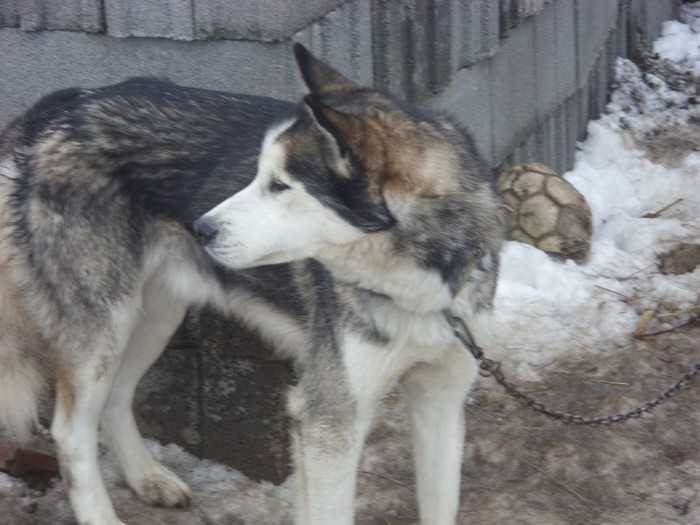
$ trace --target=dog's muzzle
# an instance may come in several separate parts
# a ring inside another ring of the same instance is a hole
[[[214,221],[205,217],[201,217],[194,223],[193,228],[195,233],[202,245],[207,245],[218,235],[218,227]]]

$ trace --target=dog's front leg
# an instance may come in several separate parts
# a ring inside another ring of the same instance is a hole
[[[387,390],[414,362],[410,353],[400,348],[369,340],[348,330],[341,339],[343,343],[339,349],[317,350],[301,374],[299,385],[290,395],[289,406],[292,422],[293,451],[299,486],[297,492],[296,525],[350,525],[354,523],[355,495],[357,472],[363,445],[369,430],[377,403]]]
[[[290,412],[293,418],[292,429],[293,451],[298,481],[295,525],[352,525],[354,521],[354,507],[356,476],[360,456],[371,415],[358,413],[350,397],[339,389],[331,394],[306,391],[301,384],[290,396]]]
[[[298,386],[290,395],[289,408],[292,419],[293,450],[298,482],[295,524],[300,525],[352,525],[354,521],[356,479],[360,455],[378,401],[388,388],[408,368],[401,352],[367,340],[349,331],[343,335],[341,348],[317,349],[301,374]]]
[[[409,370],[400,381],[409,407],[416,474],[416,483],[421,525],[455,525],[458,508],[462,457],[464,442],[464,423],[463,402],[476,376],[476,363],[461,347],[452,346],[439,361],[432,363],[421,363]]]

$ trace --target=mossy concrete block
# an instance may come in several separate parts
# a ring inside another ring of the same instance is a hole
[[[202,372],[201,412],[202,416],[202,455],[233,465],[252,479],[281,483],[290,472],[288,419],[286,413],[286,397],[294,378],[290,364],[276,356],[270,347],[262,343],[259,337],[245,330],[238,324],[211,311],[204,311],[200,319]]]
[[[252,479],[281,483],[289,473],[290,465],[289,451],[290,447],[286,409],[286,395],[294,379],[290,363],[280,359],[259,338],[229,318],[210,310],[192,310],[160,359],[146,375],[139,388],[136,405],[137,418],[144,435],[155,438],[165,443],[175,442],[196,455],[229,464]]]
[[[198,455],[202,453],[201,389],[202,383],[199,349],[201,344],[199,332],[198,311],[189,315],[171,341],[167,349],[153,367],[147,372],[138,389],[134,409],[140,429],[145,436],[157,439],[164,443],[177,443],[192,453]]]

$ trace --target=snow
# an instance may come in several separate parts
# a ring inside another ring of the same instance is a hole
[[[686,7],[685,15],[680,18],[684,21],[668,21],[664,23],[661,37],[654,42],[653,51],[661,56],[679,64],[700,74],[700,40],[696,37],[700,32],[700,8],[698,2]]]
[[[589,124],[587,140],[580,144],[574,168],[563,176],[580,190],[593,210],[594,230],[590,256],[584,264],[557,261],[531,246],[515,242],[506,243],[495,305],[495,338],[486,353],[503,360],[505,367],[521,381],[539,381],[564,356],[613,356],[631,337],[643,311],[674,312],[700,304],[700,269],[681,275],[661,275],[658,270],[658,256],[682,242],[700,244],[700,105],[697,100],[700,77],[700,2],[686,5],[684,22],[665,22],[662,35],[654,44],[654,51],[670,62],[644,70],[626,59],[617,60],[617,87],[604,117]],[[175,445],[164,446],[149,440],[149,448],[194,489],[194,508],[184,514],[170,514],[168,523],[250,523],[272,525],[291,522],[295,476],[291,476],[282,486],[254,482],[228,467],[194,457]],[[148,517],[155,509],[135,510],[134,496],[122,483],[114,457],[106,453],[101,460],[109,492],[126,522],[140,522],[136,512]],[[13,498],[28,506],[37,495],[22,482],[0,473],[0,500]],[[43,497],[56,523],[69,523],[71,514],[61,484],[51,487]],[[378,492],[362,491],[362,478],[357,507],[370,508],[374,502],[386,513],[395,494],[388,489]],[[379,440],[364,457],[361,469],[368,472],[389,456]],[[643,217],[677,202],[654,219]],[[688,460],[686,468],[700,473],[699,463]],[[666,70],[678,73],[674,83],[662,74]],[[487,380],[481,380],[481,388],[489,388]]]
[[[661,57],[677,62],[682,82],[671,84],[652,71],[645,72],[629,60],[617,59],[617,87],[604,117],[589,124],[587,138],[579,147],[574,168],[564,175],[585,197],[592,210],[594,229],[590,258],[580,266],[570,261],[562,264],[529,245],[509,241],[505,249],[496,301],[496,326],[509,328],[498,332],[491,351],[513,364],[522,380],[538,380],[545,368],[563,354],[612,352],[634,332],[641,313],[646,309],[679,310],[699,305],[700,269],[688,275],[662,275],[658,273],[658,255],[683,242],[698,243],[700,238],[700,105],[697,100],[700,77],[700,33],[684,23],[672,21],[664,23],[662,36],[655,42],[654,49]],[[696,140],[679,156],[660,155],[654,142],[669,142],[694,135]],[[679,199],[683,199],[656,218],[644,218],[645,214],[656,212]]]

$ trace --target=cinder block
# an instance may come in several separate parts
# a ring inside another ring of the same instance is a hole
[[[516,0],[499,0],[499,11],[500,9],[499,21],[500,37],[505,38],[509,35],[512,28],[514,28],[518,20]]]
[[[541,128],[542,132],[540,136],[542,161],[544,163],[560,174],[567,170],[570,164],[569,153],[569,140],[566,119],[566,103],[563,103],[557,110],[544,124]]]
[[[557,46],[557,22],[554,6],[550,6],[534,19],[535,72],[536,84],[535,96],[537,117],[538,121],[543,122],[555,111],[560,102],[561,94],[559,82],[559,69],[565,65],[560,63]]]
[[[535,133],[533,133],[522,143],[516,147],[514,149],[498,166],[497,171],[499,173],[508,168],[515,165],[534,161],[538,159],[537,138]]]
[[[594,64],[589,77],[590,80],[588,90],[588,109],[587,120],[593,120],[598,118],[604,110],[607,103],[609,86],[608,82],[607,63],[602,53],[598,61]]]
[[[499,44],[498,9],[493,2],[458,0],[443,2],[400,0],[393,2],[373,0],[372,7],[373,36],[375,71],[375,84],[415,103],[423,102],[444,89],[456,71],[496,52]]]
[[[303,43],[317,56],[326,61],[349,78],[363,85],[371,86],[375,85],[372,40],[372,12],[369,2],[348,2],[293,36],[293,41]],[[287,64],[287,75],[292,86],[298,86],[297,95],[306,91],[301,84],[297,66],[290,54]],[[288,50],[291,46],[286,42],[283,47]]]
[[[501,42],[501,50],[492,60],[491,85],[493,115],[492,119],[493,127],[493,161],[495,165],[500,165],[509,153],[536,130],[536,112],[538,83],[535,72],[534,22],[529,19],[512,32],[509,38]]]
[[[520,19],[523,19],[540,13],[551,0],[516,0],[517,10],[518,15]]]
[[[286,411],[286,394],[292,382],[292,373],[289,365],[274,356],[270,348],[234,321],[208,310],[193,310],[189,315],[159,360],[147,373],[139,388],[135,406],[139,425],[145,436],[179,444],[194,454],[232,465],[252,479],[281,483],[289,473],[289,438]]]
[[[583,137],[579,135],[579,129],[578,122],[579,116],[577,111],[578,103],[578,93],[573,93],[566,101],[564,105],[564,121],[566,128],[566,134],[567,138],[566,143],[567,152],[566,163],[561,169],[564,171],[569,170],[574,164],[577,148],[577,144]]]
[[[551,2],[551,0],[499,0],[500,16],[500,29],[502,38],[508,36],[513,29],[520,25],[528,18],[537,14],[544,9],[545,6]]]
[[[372,1],[373,24],[373,37],[375,68],[375,84],[414,103],[425,99],[429,94],[437,92],[436,66],[433,62],[435,58],[435,11],[431,10],[432,4],[422,1],[399,0],[395,2],[385,2],[381,0]],[[449,53],[444,60],[449,64]]]
[[[170,343],[167,349],[156,363],[146,374],[138,388],[134,408],[139,427],[144,436],[154,438],[166,443],[176,443],[197,455],[202,455],[202,444],[200,402],[199,396],[202,380],[199,363],[198,349],[200,345],[199,316],[198,312],[192,312],[187,318]]]
[[[30,31],[51,30],[80,31],[91,33],[104,32],[104,19],[101,0],[83,0],[79,2],[72,2],[40,0],[21,0],[18,5],[20,28]],[[11,4],[16,2],[10,0]]]
[[[633,52],[635,37],[631,29],[631,17],[634,16],[632,5],[639,0],[630,0],[621,4],[616,28],[617,46],[616,53],[620,56],[626,57],[631,55]]]
[[[451,83],[438,95],[432,99],[431,105],[434,109],[442,111],[451,116],[467,131],[472,135],[480,153],[493,166],[492,119],[494,112],[491,99],[491,60],[479,61],[471,67],[460,71],[454,75]]]
[[[200,403],[202,408],[201,430],[202,442],[201,447],[202,455],[235,466],[250,478],[281,483],[288,475],[291,462],[289,456],[290,442],[286,412],[286,396],[293,380],[291,365],[275,356],[269,346],[234,322],[210,311],[204,311],[200,319],[202,386]]]
[[[577,45],[577,77],[581,86],[598,59],[604,45],[613,29],[616,27],[619,7],[619,0],[576,0],[576,23]]]
[[[492,56],[497,52],[500,38],[499,29],[500,10],[497,3],[490,0],[451,0],[450,9],[447,18],[450,22],[451,60],[454,70],[469,66],[480,60]]]
[[[556,0],[546,9],[552,9],[555,17],[555,36],[554,45],[557,51],[556,57],[557,65],[557,82],[560,98],[570,97],[577,89],[576,77],[577,73],[576,36],[576,14],[575,0]]]
[[[248,41],[179,42],[166,39],[118,39],[107,36],[55,31],[27,32],[16,29],[1,29],[0,34],[0,50],[12,50],[11,56],[7,53],[0,53],[0,89],[4,95],[0,98],[0,125],[6,124],[44,94],[69,86],[94,87],[118,82],[132,76],[148,76],[167,77],[174,81],[191,86],[264,95],[296,101],[301,91],[298,72],[293,67],[293,55],[289,44],[264,44]]]
[[[118,37],[150,37],[167,38],[177,40],[194,40],[195,34],[192,15],[193,11],[192,0],[160,0],[138,1],[104,0],[105,17],[108,34]]]
[[[536,73],[537,87],[536,93],[538,121],[542,122],[549,118],[558,108],[562,102],[576,90],[576,60],[574,0],[561,0],[546,6],[534,19],[534,30]]]
[[[450,81],[453,75],[458,69],[458,64],[448,59],[453,53],[453,40],[449,37],[454,29],[454,22],[459,20],[449,2],[429,2],[426,9],[427,19],[433,21],[426,28],[426,40],[429,56],[426,56],[427,82],[423,83],[426,87],[425,93],[420,98],[421,102],[429,96],[435,94]],[[422,83],[419,77],[414,79],[414,82]]]
[[[0,4],[0,28],[5,27],[15,28],[19,27],[20,21],[17,0],[3,0]]]
[[[195,0],[193,15],[196,34],[198,39],[247,39],[268,42],[280,42],[288,39],[311,24],[327,15],[335,9],[347,3],[346,0],[313,0],[291,2],[287,0],[262,0],[254,2],[233,2],[229,0]]]
[[[528,137],[525,141],[516,147],[512,154],[508,155],[500,167],[499,172],[507,167],[517,164],[536,161],[545,164],[559,173],[563,173],[570,168],[573,161],[572,157],[575,145],[568,135],[569,118],[566,111],[567,105],[563,104],[550,118],[540,124],[535,132]]]
[[[577,135],[579,142],[585,138],[587,131],[587,126],[591,112],[590,109],[590,101],[591,79],[587,78],[583,85],[577,92],[575,97],[577,105],[576,113],[577,117]]]
[[[553,128],[553,120],[550,116],[550,118],[541,123],[535,133],[536,145],[536,159],[540,159],[540,162],[552,167],[552,161],[555,156],[554,151]]]
[[[616,49],[619,56],[632,56],[640,50],[648,50],[652,42],[660,32],[662,23],[677,18],[676,9],[678,2],[674,0],[628,0],[621,3],[618,39]]]
[[[677,18],[676,5],[678,3],[673,0],[638,0],[640,5],[641,14],[640,27],[649,44],[660,34],[662,23],[668,20],[674,20]]]
[[[407,37],[411,30],[409,16],[407,12],[409,8],[402,2],[384,2],[379,0],[371,2],[372,8],[372,32],[375,85],[407,99],[408,90],[406,85],[414,60],[406,58],[406,50],[410,49],[410,42]]]
[[[567,98],[561,105],[554,117],[554,144],[555,142],[554,156],[551,162],[551,167],[556,171],[561,174],[567,171],[573,165],[576,146],[576,135],[571,133],[575,128],[572,124],[576,117],[570,114],[571,106]]]

